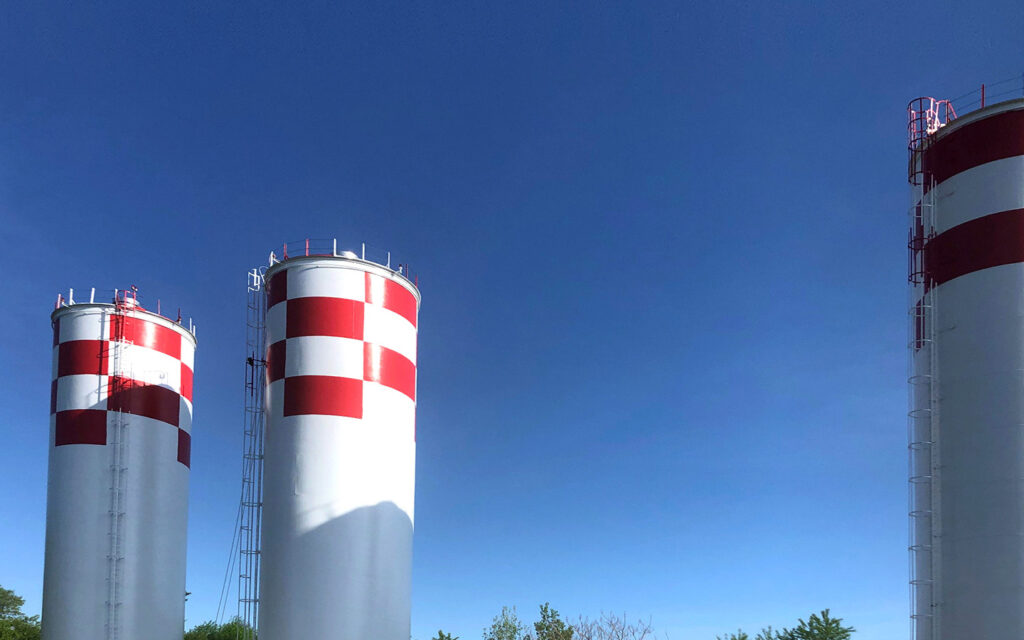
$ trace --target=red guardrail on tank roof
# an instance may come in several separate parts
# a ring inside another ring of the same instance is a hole
[[[908,147],[911,152],[917,149],[926,137],[951,121],[974,111],[996,103],[1017,98],[1024,98],[1024,73],[991,83],[982,83],[978,88],[951,99],[938,99],[927,97],[918,98],[908,103]]]
[[[127,289],[113,289],[113,296],[108,300],[96,300],[96,289],[90,287],[88,304],[98,303],[105,304],[112,304],[119,310],[129,310],[136,309],[157,315],[169,321],[180,325],[195,336],[196,326],[189,317],[185,324],[179,306],[176,319],[163,315],[161,299],[157,299],[155,311],[144,307],[138,300],[138,288],[133,285]],[[74,300],[74,288],[70,288],[67,299],[60,292],[57,296],[54,309],[85,303],[85,300]]]

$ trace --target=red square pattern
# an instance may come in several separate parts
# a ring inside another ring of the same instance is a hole
[[[109,392],[106,409],[58,410],[57,403],[58,380],[52,380],[50,409],[56,420],[55,446],[75,444],[106,445],[106,411],[121,411],[165,422],[178,428],[177,460],[190,468],[191,436],[179,427],[180,411],[179,394],[167,388],[154,385],[146,385],[134,380],[111,376],[107,378]],[[93,375],[108,376],[110,342],[106,340],[80,340],[60,342],[60,319],[54,323],[54,345],[58,350],[57,377],[72,375]],[[111,316],[110,334],[121,333],[127,341],[181,359],[181,336],[171,329],[143,319],[120,315]],[[191,402],[193,389],[193,370],[181,362],[181,395]]]
[[[397,390],[415,401],[416,381],[416,365],[398,352],[384,346],[363,342],[363,380],[329,376],[313,375],[286,377],[287,339],[312,336],[339,337],[358,340],[364,340],[364,304],[375,304],[395,312],[416,327],[417,305],[415,297],[398,283],[375,274],[365,273],[365,302],[346,298],[314,297],[287,298],[287,270],[281,270],[268,281],[268,307],[285,302],[285,338],[270,345],[267,350],[266,374],[268,383],[284,379],[284,415],[332,415],[362,418],[362,386],[364,382],[374,382]]]

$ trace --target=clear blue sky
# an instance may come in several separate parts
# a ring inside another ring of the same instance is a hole
[[[439,627],[473,639],[501,606],[515,604],[530,618],[544,600],[572,616],[611,610],[647,617],[675,640],[701,640],[740,626],[782,625],[827,606],[859,628],[859,640],[905,638],[908,626],[905,416],[905,103],[919,94],[958,95],[983,82],[1024,73],[1024,5],[1018,2],[720,2],[687,5],[650,2],[569,8],[550,3],[205,3],[4,3],[0,8],[0,242],[6,261],[0,348],[8,403],[0,421],[0,584],[24,594],[30,613],[41,605],[51,339],[48,314],[59,289],[139,285],[144,303],[182,309],[199,323],[188,572],[190,626],[215,614],[238,497],[246,271],[281,241],[323,236],[388,249],[422,273],[413,637],[425,640]]]

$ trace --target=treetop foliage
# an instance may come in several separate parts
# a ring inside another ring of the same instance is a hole
[[[510,608],[506,606],[502,608],[501,613],[494,618],[490,627],[485,628],[483,634],[483,640],[525,640],[525,628],[518,617],[515,606]]]
[[[541,619],[533,624],[536,632],[535,640],[573,640],[574,634],[574,629],[562,620],[557,610],[552,609],[549,603],[546,603],[540,607]]]
[[[752,640],[777,640],[781,637],[769,626],[757,634]],[[749,635],[741,630],[739,630],[735,633],[731,633],[725,636],[719,636],[717,640],[751,640]]]
[[[515,607],[504,607],[483,632],[483,640],[655,640],[656,636],[650,621],[630,621],[624,616],[603,613],[596,619],[581,618],[570,626],[548,602],[539,607],[540,618],[533,625],[533,633],[527,632],[527,628],[519,618]],[[818,613],[811,614],[806,620],[800,618],[796,627],[776,630],[768,626],[753,636],[741,630],[721,636],[717,636],[717,640],[849,640],[855,631],[853,626],[843,626],[841,618],[833,617],[828,608]],[[434,640],[459,640],[440,630]]]
[[[13,591],[0,587],[0,620],[6,620],[14,618],[21,615],[21,608],[24,604],[24,598],[20,597]]]
[[[842,627],[842,618],[832,618],[829,609],[825,609],[820,614],[812,614],[807,621],[800,619],[797,627],[791,630],[787,629],[778,635],[779,640],[848,640],[856,629],[852,627]]]
[[[214,621],[206,621],[194,627],[184,634],[184,640],[237,640],[237,638],[255,638],[252,628],[237,618],[226,623],[219,625]]]
[[[495,617],[490,626],[484,629],[483,640],[575,640],[574,629],[564,621],[557,610],[551,608],[550,603],[546,603],[540,606],[540,619],[534,623],[534,634],[529,634],[525,626],[518,617],[515,607],[503,607],[501,613]],[[434,640],[446,640],[443,636]]]
[[[655,640],[655,633],[650,621],[629,621],[625,615],[603,614],[596,619],[581,618],[570,626],[548,602],[539,607],[540,618],[533,624],[533,633],[528,632],[515,607],[503,607],[501,611],[483,631],[483,640]],[[807,620],[799,619],[796,627],[779,631],[767,626],[753,637],[741,630],[717,637],[717,640],[849,640],[855,631],[853,627],[843,627],[841,618],[832,617],[829,608],[810,616]],[[0,640],[39,640],[38,617],[26,618],[19,613],[24,601],[10,591],[0,588]],[[240,620],[236,619],[222,625],[210,620],[196,626],[184,635],[184,640],[235,640],[239,637],[255,637],[252,630]],[[35,635],[9,635],[4,624],[13,615],[34,623]],[[433,640],[461,640],[439,629]]]
[[[0,640],[39,640],[41,633],[41,629],[38,616],[28,616],[22,613],[21,608],[24,604],[24,600],[13,591],[0,587]]]
[[[577,640],[654,640],[655,634],[650,621],[639,620],[635,622],[630,622],[625,614],[621,615],[602,613],[598,618],[593,620],[581,617],[574,627]]]
[[[799,618],[797,627],[774,632],[770,626],[758,633],[754,640],[849,640],[855,631],[854,627],[843,627],[841,618],[832,618],[829,609],[825,609],[819,614],[812,614],[807,621]],[[750,640],[748,634],[740,630],[735,633],[731,633],[725,636],[719,636],[717,640]]]

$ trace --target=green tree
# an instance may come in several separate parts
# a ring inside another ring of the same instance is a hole
[[[13,591],[0,587],[0,620],[8,620],[22,615],[21,608],[24,604],[24,599],[20,597]]]
[[[533,624],[536,632],[535,640],[573,640],[574,629],[562,620],[557,610],[552,609],[549,603],[540,606],[540,611],[541,619]]]
[[[213,621],[207,621],[196,626],[184,634],[184,640],[235,640],[242,638],[256,637],[251,627],[236,617],[232,621],[219,625]]]
[[[483,630],[483,640],[526,640],[525,631],[525,627],[518,618],[515,607],[503,607],[501,613],[493,619],[492,624]]]
[[[441,630],[439,630],[436,637],[431,640],[459,640],[459,637],[454,637],[450,634],[447,634]]]
[[[785,629],[781,632],[777,632],[776,636],[777,640],[848,640],[855,631],[854,627],[842,627],[842,618],[834,618],[830,616],[830,609],[825,609],[820,614],[812,614],[807,621],[800,619],[797,627],[793,629]]]
[[[716,640],[749,640],[749,634],[739,629],[736,633],[731,633],[725,636],[718,636]],[[777,640],[778,637],[771,627],[767,627],[757,634],[754,640]]]
[[[21,612],[21,608],[24,604],[24,599],[16,595],[13,591],[0,587],[0,640],[38,640],[41,636],[41,630],[38,616],[27,616]]]
[[[220,626],[213,621],[207,621],[195,626],[184,634],[184,640],[208,640],[211,636],[211,634],[216,633]]]

